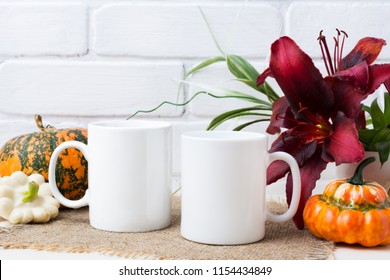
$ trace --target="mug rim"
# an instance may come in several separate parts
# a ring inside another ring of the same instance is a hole
[[[197,131],[192,131],[183,133],[182,136],[183,139],[187,139],[203,141],[247,141],[260,140],[267,139],[267,135],[262,133],[242,131],[206,131],[201,130]]]
[[[147,120],[128,120],[125,119],[121,120],[112,120],[98,121],[87,124],[89,128],[92,127],[94,128],[116,130],[134,130],[155,129],[168,128],[172,126],[171,123],[165,121]]]

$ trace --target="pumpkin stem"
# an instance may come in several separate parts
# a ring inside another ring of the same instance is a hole
[[[27,202],[31,202],[35,200],[38,196],[39,186],[36,182],[32,181],[29,184],[28,190],[24,192],[23,191],[23,195],[22,202],[26,203]]]
[[[348,183],[355,185],[362,185],[365,183],[363,177],[363,171],[366,166],[374,162],[375,161],[375,157],[369,157],[361,162],[356,169],[354,174],[348,181]]]
[[[40,130],[44,132],[56,130],[54,129],[56,128],[50,125],[44,126],[43,124],[41,115],[36,114],[35,117],[35,121],[37,126]]]

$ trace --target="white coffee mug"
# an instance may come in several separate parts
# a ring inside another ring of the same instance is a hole
[[[80,142],[74,141],[64,142],[55,149],[50,160],[49,171],[49,180],[51,189],[56,199],[65,206],[72,208],[77,208],[89,205],[90,224],[97,229],[120,232],[142,232],[160,229],[169,226],[171,218],[171,125],[165,122],[133,120],[120,120],[116,121],[95,122],[88,125],[88,146]],[[60,153],[67,148],[76,148],[80,150],[88,161],[88,188],[84,197],[76,201],[65,198],[58,190],[55,178],[55,169],[57,160]]]
[[[186,239],[201,243],[220,245],[228,245],[252,243],[261,240],[265,235],[265,221],[282,222],[291,219],[297,210],[300,197],[301,186],[299,168],[294,158],[289,154],[282,152],[268,153],[267,136],[262,134],[246,132],[224,131],[194,131],[182,135],[182,170],[182,209],[181,234]],[[283,215],[276,215],[266,210],[266,175],[267,165],[276,160],[282,160],[288,163],[291,169],[293,177],[293,193],[290,208]]]

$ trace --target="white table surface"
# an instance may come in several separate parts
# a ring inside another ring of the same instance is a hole
[[[113,256],[109,256],[97,253],[58,253],[54,252],[38,251],[27,249],[0,249],[0,259],[5,260],[16,260],[20,259],[39,260],[51,259],[58,260],[119,260],[124,258]],[[356,245],[337,244],[333,259],[338,260],[390,260],[390,245],[371,248],[366,248]]]

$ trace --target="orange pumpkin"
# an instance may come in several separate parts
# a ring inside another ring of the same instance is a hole
[[[39,132],[18,136],[8,141],[0,150],[0,176],[8,176],[17,171],[22,171],[26,174],[39,173],[48,181],[48,168],[51,156],[55,148],[60,144],[66,141],[75,140],[80,141],[87,144],[87,129],[83,128],[76,128],[56,129],[50,126],[44,127],[42,123],[41,117],[37,115],[36,120],[37,125],[40,130]],[[81,152],[72,148],[64,151],[60,156],[57,162],[56,171],[56,181],[59,189],[63,195],[69,199],[80,199],[84,194],[88,185],[88,181],[87,162]]]
[[[353,177],[349,179],[338,179],[334,180],[327,185],[322,195],[313,195],[307,202],[304,209],[303,216],[306,227],[317,237],[336,242],[342,242],[350,244],[357,243],[367,247],[376,246],[382,244],[390,244],[390,199],[384,188],[376,182],[367,182],[363,180],[362,175],[364,167],[376,160],[372,157],[362,161],[357,168]]]

